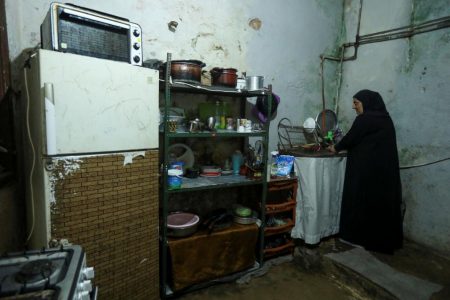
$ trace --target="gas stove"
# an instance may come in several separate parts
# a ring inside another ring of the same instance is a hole
[[[91,300],[97,298],[97,289],[92,286],[91,280],[94,276],[94,269],[86,266],[85,254],[80,246],[66,246],[58,248],[54,248],[16,253],[6,254],[0,258],[0,299],[40,299],[63,300]]]

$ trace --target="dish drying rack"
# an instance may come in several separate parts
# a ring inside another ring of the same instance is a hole
[[[302,126],[292,124],[291,120],[287,118],[284,118],[279,121],[278,126],[278,149],[281,150],[287,151],[299,149],[307,150],[311,150],[315,149],[320,146],[320,139],[317,133],[317,129],[306,128]]]

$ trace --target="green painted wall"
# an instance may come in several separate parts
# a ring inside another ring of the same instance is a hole
[[[341,112],[340,118],[344,128],[348,129],[354,118],[354,113],[351,109],[351,96],[359,90],[365,88],[378,91],[383,97],[396,127],[400,162],[401,166],[414,166],[428,163],[450,156],[449,116],[450,112],[450,28],[416,35],[410,38],[360,46],[357,60],[344,64],[344,79],[342,89],[342,97],[340,102]],[[446,254],[450,253],[450,204],[449,200],[450,160],[435,164],[401,170],[403,189],[403,196],[406,206],[404,225],[406,237]],[[450,0],[420,1],[416,0],[404,1],[378,0],[380,1],[364,1],[361,24],[361,34],[366,34],[450,16]],[[348,31],[347,40],[353,42],[356,26],[356,16],[353,12],[359,8],[359,0],[347,1],[351,8],[346,15],[345,23]]]

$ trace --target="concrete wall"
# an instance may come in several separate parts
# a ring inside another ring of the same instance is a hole
[[[287,117],[299,125],[309,116],[315,116],[321,110],[319,63],[319,54],[335,48],[341,27],[342,1],[306,0],[265,1],[249,0],[236,2],[228,0],[209,1],[205,0],[133,1],[98,1],[74,0],[74,4],[87,7],[128,18],[142,26],[144,38],[144,59],[156,59],[165,60],[167,52],[173,52],[173,59],[198,59],[207,63],[206,70],[216,67],[233,67],[250,75],[265,75],[265,85],[273,83],[273,89],[281,98],[282,103],[276,118],[272,123],[270,148],[275,150],[277,142],[276,125],[281,117]],[[20,56],[24,49],[35,47],[40,41],[39,27],[49,7],[51,0],[28,1],[24,0],[7,0],[6,5],[10,54],[16,78],[23,62]],[[175,32],[169,31],[167,23],[174,21],[179,23]],[[334,93],[334,80],[327,84],[327,91]],[[326,71],[331,75],[334,75],[335,66],[331,65]]]
[[[276,125],[281,118],[288,117],[295,124],[301,124],[308,117],[316,115],[321,109],[321,101],[319,57],[320,53],[337,54],[337,45],[345,41],[354,41],[359,4],[358,0],[336,1],[312,0],[258,1],[254,0],[240,1],[173,0],[165,1],[97,1],[77,0],[73,3],[125,17],[141,25],[144,33],[144,59],[155,58],[165,60],[166,52],[173,52],[173,59],[201,59],[207,64],[206,70],[216,66],[233,67],[250,75],[264,75],[266,85],[270,83],[282,101],[272,125],[270,147],[275,150],[277,142]],[[351,103],[352,94],[363,88],[377,90],[382,94],[396,126],[401,165],[411,165],[424,163],[449,156],[449,144],[448,125],[450,85],[448,85],[450,52],[450,29],[443,30],[417,35],[411,38],[360,46],[357,60],[344,63],[343,80],[339,99],[339,116],[341,127],[347,131],[354,118]],[[405,233],[408,238],[443,252],[450,252],[450,221],[450,205],[448,201],[449,161],[428,166],[402,170],[404,198],[406,204]],[[360,34],[366,34],[450,15],[450,0],[422,1],[415,0],[395,1],[383,0],[375,1],[365,0],[363,9]],[[20,56],[24,49],[36,46],[40,40],[39,27],[49,7],[51,0],[27,1],[6,0],[6,6],[10,54],[16,78],[22,62]],[[336,103],[337,63],[326,62],[325,67],[325,94],[328,108],[333,108]],[[171,21],[179,22],[175,32],[169,31],[167,25]],[[345,15],[345,23],[341,27],[343,11]],[[350,48],[345,55],[353,54]]]
[[[267,84],[273,84],[274,90],[282,99],[276,119],[272,123],[270,145],[270,149],[276,149],[277,141],[276,126],[280,118],[287,117],[297,124],[302,123],[307,116],[314,116],[320,111],[320,95],[319,54],[334,49],[340,32],[342,17],[342,1],[310,0],[261,1],[257,0],[234,1],[230,0],[182,0],[152,1],[136,0],[122,1],[116,0],[104,1],[73,0],[72,3],[127,18],[141,25],[143,32],[143,45],[144,59],[159,59],[165,61],[167,52],[172,52],[172,59],[198,59],[206,63],[205,71],[215,67],[235,67],[241,72],[246,71],[248,75],[265,75]],[[10,57],[12,63],[13,87],[17,90],[21,89],[19,80],[27,50],[36,47],[40,41],[40,26],[53,0],[6,0],[6,10]],[[174,20],[179,24],[174,32],[169,30],[167,24]],[[330,76],[334,74],[335,65],[326,70]],[[328,84],[326,90],[333,90],[333,84]],[[250,99],[251,104],[256,99]]]
[[[399,154],[401,166],[417,165],[445,158],[450,156],[450,139],[448,134],[450,109],[450,85],[448,84],[450,76],[450,28],[417,35],[411,38],[364,45],[359,48],[357,60],[344,63],[343,82],[339,104],[341,125],[347,131],[355,116],[351,108],[352,97],[358,90],[366,88],[378,91],[383,97],[396,127]],[[450,204],[449,200],[450,164],[448,160],[437,164],[402,170],[403,196],[406,206],[404,226],[406,237],[446,254],[450,253]],[[363,2],[360,36],[367,34],[431,20],[450,15],[450,0],[425,1],[411,0],[399,1],[380,0]],[[357,17],[360,0],[345,0],[345,21],[346,41],[355,41]],[[354,49],[349,49],[346,54],[351,55]]]

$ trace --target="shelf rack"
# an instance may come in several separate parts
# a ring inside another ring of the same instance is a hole
[[[277,217],[282,219],[286,224],[271,227],[267,226],[264,232],[265,237],[269,238],[287,234],[289,234],[295,225],[296,215],[297,191],[298,186],[297,177],[292,178],[278,179],[271,180],[268,184],[268,190],[269,198],[266,199],[265,208],[265,215]],[[294,249],[295,245],[292,239],[288,239],[285,243],[272,248],[264,248],[264,259],[266,260],[285,253],[290,252]]]
[[[168,250],[167,227],[168,204],[171,194],[180,193],[202,190],[221,189],[235,187],[258,185],[262,186],[261,193],[261,207],[260,212],[261,226],[259,229],[257,249],[255,266],[247,270],[207,282],[200,284],[193,285],[188,291],[213,283],[226,281],[227,279],[253,271],[262,266],[264,257],[265,203],[268,185],[266,180],[267,176],[267,167],[264,168],[261,179],[257,180],[245,178],[244,176],[226,176],[215,178],[202,178],[203,182],[199,183],[199,179],[193,179],[183,178],[183,185],[181,189],[171,190],[167,186],[168,177],[167,173],[169,165],[169,154],[168,149],[171,141],[182,138],[199,138],[203,139],[226,138],[239,138],[260,137],[264,142],[263,161],[267,166],[268,156],[268,143],[270,122],[266,122],[261,131],[255,132],[240,132],[224,130],[219,130],[215,132],[199,132],[195,133],[185,132],[169,132],[168,123],[168,113],[172,100],[172,92],[177,93],[187,93],[209,95],[214,95],[245,98],[250,97],[263,96],[268,97],[268,107],[267,111],[271,112],[272,98],[272,86],[260,90],[252,91],[223,87],[207,86],[199,84],[186,83],[182,82],[172,82],[170,74],[172,53],[168,53],[165,68],[165,74],[164,79],[160,80],[160,89],[164,92],[163,139],[162,200],[162,210],[160,234],[161,247],[160,251],[161,263],[161,285],[162,289],[161,294],[163,298],[171,296],[177,293],[172,291],[168,283]],[[243,101],[241,107],[241,113],[245,113],[245,101]]]

